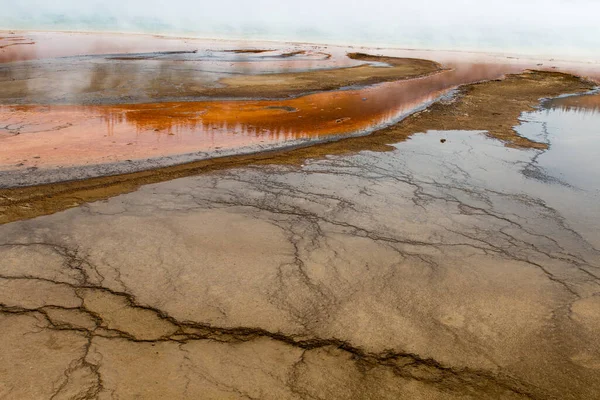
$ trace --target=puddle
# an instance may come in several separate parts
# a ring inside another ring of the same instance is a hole
[[[600,96],[596,95],[588,96],[572,96],[556,99],[546,103],[542,110],[523,114],[522,119],[524,123],[516,130],[522,135],[534,140],[545,142],[550,145],[550,150],[538,153],[530,164],[526,165],[523,170],[524,174],[528,177],[546,182],[571,186],[580,190],[600,194]]]

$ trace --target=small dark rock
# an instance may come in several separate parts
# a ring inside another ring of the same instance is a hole
[[[446,141],[446,139],[440,139],[441,144],[442,143],[445,143]]]

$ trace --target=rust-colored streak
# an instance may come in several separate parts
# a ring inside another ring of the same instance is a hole
[[[4,127],[0,127],[0,170],[7,170],[34,167],[51,167],[106,163],[201,152],[232,151],[253,146],[280,145],[299,139],[317,141],[333,136],[358,133],[392,122],[397,118],[433,100],[449,89],[463,83],[498,77],[512,69],[505,66],[493,65],[474,65],[418,79],[387,83],[363,89],[323,92],[282,101],[230,101],[178,102],[124,105],[103,105],[93,106],[59,105],[44,106],[34,105],[0,107]]]
[[[20,167],[34,166],[39,167],[104,163],[188,153],[240,148],[246,146],[275,144],[298,139],[319,139],[327,136],[346,134],[367,129],[375,124],[392,120],[395,116],[434,97],[436,93],[406,93],[403,102],[382,102],[383,98],[391,96],[396,86],[392,84],[375,90],[332,92],[316,94],[282,102],[262,101],[192,102],[105,106],[2,106],[0,110],[7,127],[0,152],[0,168],[5,170]]]

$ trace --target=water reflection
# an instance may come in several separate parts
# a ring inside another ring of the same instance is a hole
[[[33,106],[0,106],[0,112],[14,134],[3,138],[3,145],[0,149],[0,165],[2,169],[92,164],[201,152],[256,146],[283,146],[290,141],[306,140],[319,141],[333,136],[361,134],[396,121],[404,115],[427,104],[462,83],[496,78],[515,69],[509,66],[484,64],[476,65],[457,65],[456,69],[424,78],[387,83],[361,89],[324,92],[282,101],[224,101],[178,102],[125,105],[71,106],[65,105]],[[95,76],[97,80],[112,79],[118,75],[98,67]],[[32,159],[32,153],[40,157]]]
[[[591,115],[600,113],[600,94],[596,92],[592,94],[580,96],[571,96],[554,99],[546,103],[546,107],[554,109],[560,109],[564,111],[576,111],[582,113]]]
[[[22,167],[90,164],[129,159],[137,159],[220,149],[232,149],[253,145],[276,145],[295,140],[319,140],[328,136],[361,132],[370,128],[375,124],[385,124],[433,99],[439,93],[413,94],[412,100],[389,108],[373,99],[364,100],[365,92],[351,91],[308,96],[282,103],[282,107],[273,107],[273,102],[210,102],[172,103],[124,106],[1,106],[0,113],[10,116],[7,121],[11,129],[19,134],[4,138],[0,153],[0,161],[3,169],[10,169],[17,165]],[[30,159],[33,153],[40,154],[40,158]]]
[[[237,51],[231,42],[206,41],[129,35],[51,34],[27,35],[40,43],[34,46],[12,46],[13,61],[45,58],[41,61],[14,62],[0,65],[1,98],[12,105],[0,106],[0,170],[106,163],[203,152],[204,156],[218,150],[235,150],[253,146],[258,149],[286,146],[298,141],[317,141],[344,135],[361,134],[396,121],[404,115],[422,107],[461,84],[499,78],[508,73],[516,73],[532,66],[530,62],[516,60],[500,62],[494,57],[479,57],[489,61],[468,61],[454,55],[393,50],[385,53],[395,56],[431,58],[452,69],[424,78],[386,83],[366,88],[317,93],[289,100],[208,101],[168,102],[169,97],[181,99],[182,90],[192,93],[198,88],[218,87],[220,78],[228,74],[252,74],[338,67],[357,64],[345,55],[349,48],[282,44],[239,43],[257,51]],[[580,100],[579,108],[597,107],[597,100]],[[76,105],[26,105],[38,103],[71,103]],[[148,104],[129,104],[144,98]],[[184,100],[199,100],[193,96]]]
[[[556,99],[545,104],[545,108],[539,111],[523,114],[523,125],[517,128],[520,134],[529,138],[546,142],[551,146],[548,151],[539,152],[523,170],[528,177],[548,183],[554,183],[600,194],[600,107],[598,107],[600,96],[596,95],[575,96]]]

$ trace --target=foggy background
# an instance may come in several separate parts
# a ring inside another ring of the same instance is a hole
[[[246,39],[259,39],[419,48],[469,50],[527,54],[594,61],[600,61],[600,0],[414,0],[305,0],[298,2],[267,0],[250,1],[238,0],[193,1],[189,0],[0,0],[0,29],[110,31],[139,32],[219,38]]]

